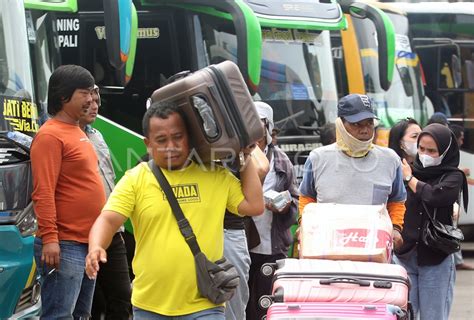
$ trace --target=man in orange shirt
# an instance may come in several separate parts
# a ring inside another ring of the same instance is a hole
[[[38,271],[42,277],[41,297],[42,301],[42,319],[55,319],[89,317],[90,313],[95,282],[84,275],[85,259],[88,249],[88,233],[105,203],[105,191],[99,172],[98,159],[93,147],[86,135],[79,127],[79,120],[91,107],[94,80],[90,72],[80,66],[64,65],[56,69],[50,77],[48,89],[48,112],[52,117],[40,129],[33,141],[31,149],[31,157],[34,189],[32,197],[38,222],[38,231],[35,239],[34,253]]]

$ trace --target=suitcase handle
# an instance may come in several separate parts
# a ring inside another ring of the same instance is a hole
[[[166,80],[166,84],[169,84],[179,79],[186,77],[192,73],[190,72],[192,71],[187,70],[177,73],[170,77]]]
[[[230,118],[225,108],[224,102],[222,100],[217,89],[215,85],[209,85],[208,87],[209,91],[216,102],[220,109],[220,113],[222,116],[225,124],[224,126],[226,131],[229,138],[234,138],[235,134],[234,130],[232,130],[232,123]]]
[[[359,286],[366,287],[370,286],[370,281],[363,280],[355,278],[343,277],[335,277],[333,278],[320,280],[320,284],[323,285],[330,285],[334,283],[341,283],[354,284],[358,284]]]

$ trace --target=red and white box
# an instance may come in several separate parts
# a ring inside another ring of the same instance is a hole
[[[302,216],[300,231],[300,258],[309,258],[339,260],[364,261],[385,263],[390,262],[392,249],[392,222],[384,205],[352,205],[328,203],[312,203],[305,206]]]
[[[391,320],[396,320],[402,318],[406,313],[394,305],[379,304],[345,303],[276,303],[271,305],[267,312],[267,320],[309,319],[313,320],[342,319],[368,319]]]

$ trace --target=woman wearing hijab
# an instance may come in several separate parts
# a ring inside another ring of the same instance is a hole
[[[391,128],[389,136],[389,142],[388,147],[394,150],[401,159],[406,159],[409,164],[413,164],[417,154],[417,140],[420,133],[421,129],[417,121],[411,118],[407,118],[400,121]]]
[[[463,194],[463,203],[467,208],[467,185],[464,174],[458,169],[459,161],[459,149],[454,135],[449,128],[440,124],[430,124],[420,134],[418,138],[418,152],[412,169],[405,159],[402,165],[403,177],[407,185],[408,192],[404,225],[402,236],[405,243],[398,249],[394,261],[407,269],[411,284],[409,298],[412,304],[415,315],[419,314],[421,320],[432,319],[448,319],[454,291],[455,271],[453,256],[445,254],[424,244],[421,238],[424,224],[428,218],[427,214],[433,215],[435,209],[437,210],[436,219],[445,224],[452,225],[453,203],[457,201],[461,190]],[[426,213],[422,202],[430,212]]]

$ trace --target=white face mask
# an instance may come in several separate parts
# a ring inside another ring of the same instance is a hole
[[[418,151],[416,142],[411,142],[403,141],[402,144],[403,149],[408,156],[412,157],[416,157],[417,151]]]
[[[444,153],[441,156],[437,157],[436,158],[425,154],[419,154],[419,158],[424,168],[440,165],[442,161],[450,147],[452,142],[452,137],[448,146]]]
[[[435,158],[425,154],[420,154],[419,157],[420,161],[422,164],[424,168],[440,165],[444,156],[444,155]]]

